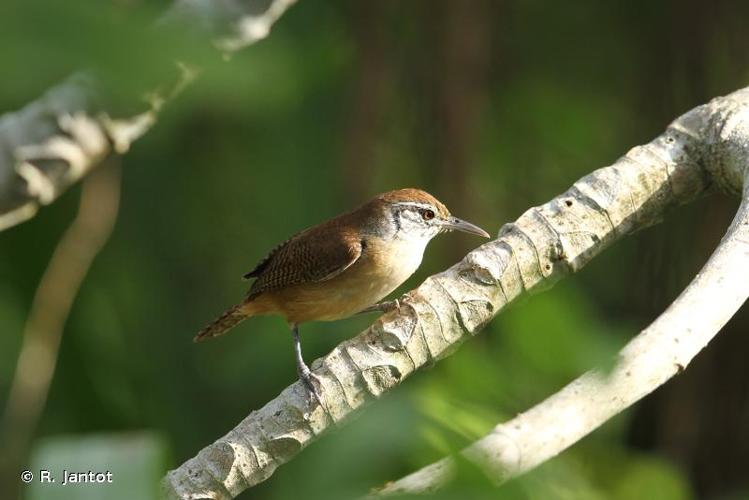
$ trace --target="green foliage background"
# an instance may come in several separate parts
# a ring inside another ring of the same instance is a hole
[[[123,201],[115,232],[86,278],[67,325],[51,392],[28,463],[41,468],[69,446],[86,455],[80,440],[111,437],[113,449],[129,435],[146,450],[134,462],[150,464],[151,473],[137,475],[145,487],[225,432],[296,379],[289,333],[280,318],[255,318],[220,340],[195,346],[189,339],[203,324],[241,297],[247,285],[238,279],[270,248],[296,231],[354,206],[377,192],[407,186],[427,188],[461,216],[494,233],[528,208],[546,201],[592,170],[610,163],[632,146],[648,141],[684,110],[748,84],[749,52],[746,36],[749,3],[736,1],[550,1],[433,0],[355,2],[302,0],[281,19],[268,39],[224,62],[198,41],[173,33],[155,35],[149,26],[169,2],[14,0],[0,4],[0,111],[16,110],[78,68],[93,68],[107,84],[101,100],[125,113],[134,107],[133,96],[172,72],[165,62],[177,53],[206,67],[201,77],[164,111],[158,124],[123,159]],[[666,307],[701,266],[735,210],[735,200],[716,195],[672,214],[664,223],[615,246],[574,277],[509,309],[451,357],[418,374],[342,428],[325,437],[241,499],[350,498],[462,448],[496,424],[537,403],[588,368],[603,362]],[[749,425],[748,313],[746,307],[684,374],[537,471],[497,489],[464,463],[459,481],[437,498],[511,498],[628,499],[749,498]],[[29,222],[0,234],[0,402],[5,401],[33,294],[56,243],[76,211],[78,187]],[[303,325],[303,344],[309,361],[366,327],[371,318],[361,317],[337,322]],[[431,243],[422,266],[402,291],[450,265],[480,241],[454,234]],[[21,490],[27,498],[71,498],[37,487]],[[0,478],[0,490],[12,487],[10,478]]]

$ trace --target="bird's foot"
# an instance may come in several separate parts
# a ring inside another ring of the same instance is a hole
[[[401,305],[401,301],[399,299],[395,299],[391,301],[385,301],[375,304],[364,309],[357,314],[363,314],[373,312],[389,312],[395,310],[400,310]]]
[[[321,381],[306,365],[302,365],[298,370],[299,377],[307,390],[308,401],[311,406],[315,404],[314,400],[322,406],[323,405],[321,393],[320,389],[322,385]]]

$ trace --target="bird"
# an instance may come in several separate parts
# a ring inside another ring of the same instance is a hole
[[[243,300],[227,310],[198,333],[193,340],[199,342],[222,335],[246,319],[255,316],[276,314],[286,318],[292,334],[297,374],[309,391],[321,402],[315,382],[320,383],[304,361],[299,332],[299,324],[311,321],[335,321],[363,312],[387,311],[400,306],[398,300],[379,302],[409,278],[420,266],[426,246],[438,234],[456,230],[488,238],[489,234],[478,226],[453,216],[444,204],[426,191],[415,188],[405,188],[379,194],[355,209],[297,233],[271,250],[243,279],[255,279]]]

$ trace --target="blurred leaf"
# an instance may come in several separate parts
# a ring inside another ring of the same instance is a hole
[[[591,309],[589,299],[585,297],[575,285],[567,285],[544,293],[531,296],[520,305],[500,317],[501,329],[512,349],[545,375],[558,375],[566,378],[577,376],[590,369],[610,365],[618,349],[622,346],[622,339],[636,332],[627,332],[625,325],[609,323]]]
[[[25,500],[99,500],[103,498],[108,500],[157,499],[158,483],[165,469],[166,445],[159,436],[149,433],[133,433],[125,435],[92,435],[80,437],[76,436],[47,438],[40,440],[33,451],[29,469],[34,473],[34,481],[27,486]],[[111,473],[112,483],[63,483],[64,471],[79,472]],[[39,483],[39,470],[48,470],[55,483]]]
[[[656,491],[659,500],[689,500],[694,498],[682,474],[674,467],[666,462],[655,457],[641,456],[634,459],[623,461],[614,482],[612,498],[627,500],[635,498],[646,498],[652,496]]]

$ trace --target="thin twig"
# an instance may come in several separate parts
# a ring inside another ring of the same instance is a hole
[[[60,240],[36,291],[23,334],[23,340],[0,430],[3,437],[3,457],[13,465],[24,459],[40,417],[44,408],[57,361],[59,348],[67,319],[81,285],[94,259],[106,242],[114,226],[118,211],[120,191],[120,165],[113,164],[106,168],[101,168],[87,178],[82,187],[79,209],[76,217]]]

